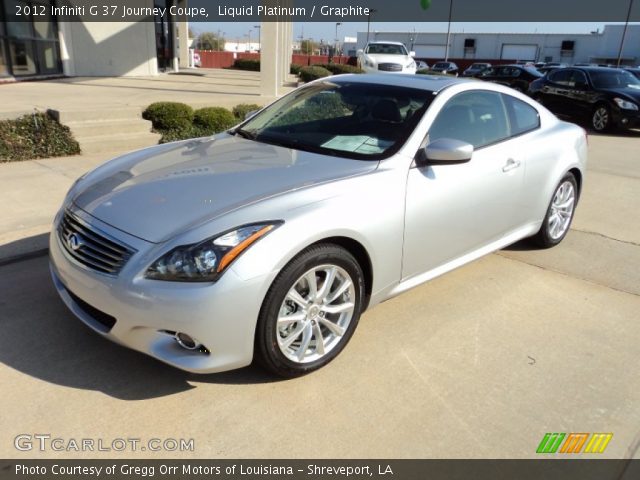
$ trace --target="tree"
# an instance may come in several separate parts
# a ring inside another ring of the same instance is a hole
[[[218,36],[216,33],[210,32],[203,32],[198,35],[196,43],[196,47],[201,50],[213,50],[217,51],[224,50],[225,40],[222,36]]]
[[[305,39],[300,42],[300,50],[302,54],[306,54],[310,55],[314,54],[317,49],[319,49],[319,44],[311,40],[310,40]]]

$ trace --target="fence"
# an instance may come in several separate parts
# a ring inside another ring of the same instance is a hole
[[[201,68],[226,68],[231,67],[236,59],[247,59],[260,60],[260,53],[241,53],[221,51],[214,51],[196,50],[195,52],[200,55]],[[303,66],[318,64],[328,63],[330,57],[325,55],[310,55],[292,54],[292,64]],[[350,64],[355,65],[355,57],[341,56],[332,58],[332,63],[343,64]]]

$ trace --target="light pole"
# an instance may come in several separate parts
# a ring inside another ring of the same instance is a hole
[[[620,45],[619,51],[617,59],[617,67],[620,67],[625,40],[626,34],[628,27],[633,6],[634,0],[630,0],[628,12],[621,40]]]
[[[248,34],[248,52],[251,53],[251,35],[252,31],[253,30],[249,29]]]
[[[338,27],[343,24],[340,22],[336,22],[335,27],[335,51],[337,56],[339,49]]]
[[[450,41],[451,25],[452,18],[453,0],[450,0],[450,5],[448,23],[447,37],[446,41],[445,54],[445,61],[448,61],[449,55],[449,45]]]
[[[254,25],[254,28],[257,29],[258,33],[258,51],[262,50],[261,49],[261,25]]]
[[[377,10],[373,9],[369,9],[368,19],[367,24],[367,36],[366,43],[368,44],[369,41],[370,29],[371,15],[377,12]]]

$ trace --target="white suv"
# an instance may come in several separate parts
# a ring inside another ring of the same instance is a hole
[[[368,43],[364,50],[358,50],[357,54],[358,58],[358,66],[367,73],[399,73],[416,74],[415,52],[408,52],[404,44],[399,42],[383,41]]]

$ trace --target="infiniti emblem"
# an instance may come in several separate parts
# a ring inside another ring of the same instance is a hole
[[[82,237],[79,234],[75,233],[70,233],[66,238],[66,243],[69,248],[74,251],[76,251],[81,248],[84,244]]]

